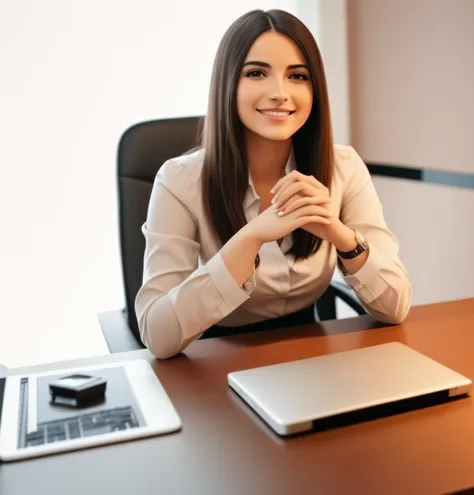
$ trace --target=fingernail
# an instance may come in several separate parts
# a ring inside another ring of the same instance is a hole
[[[275,203],[275,198],[272,198],[271,202],[272,204]]]
[[[280,216],[280,217],[284,215],[284,213],[285,212],[282,211],[278,212],[278,216]]]
[[[274,203],[273,208],[275,211],[278,211],[278,206],[275,204]]]
[[[273,195],[274,193],[274,189],[273,187],[270,191]]]

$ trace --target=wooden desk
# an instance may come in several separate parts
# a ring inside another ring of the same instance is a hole
[[[395,341],[404,343],[474,380],[474,299],[413,308],[406,322],[400,326],[383,328],[367,316],[286,330],[195,342],[183,355],[168,361],[154,361],[147,350],[68,362],[74,366],[142,357],[149,359],[182,419],[183,427],[180,432],[166,436],[4,465],[0,466],[0,494],[5,495],[21,495],[32,493],[53,495],[96,494],[203,494],[207,495],[260,494],[442,494],[474,486],[474,406],[470,397],[441,405],[315,433],[309,433],[286,439],[279,438],[228,388],[226,375],[231,371]],[[64,362],[27,369],[33,371],[57,368]]]

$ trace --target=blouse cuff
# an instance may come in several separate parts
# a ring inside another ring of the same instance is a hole
[[[363,301],[370,303],[379,297],[386,289],[388,285],[380,275],[380,270],[386,262],[386,258],[374,248],[370,247],[368,258],[363,266],[353,275],[345,275],[343,271],[343,279],[353,288]]]
[[[255,287],[255,271],[253,274],[244,284],[244,290],[239,286],[229,272],[219,252],[214,257],[210,259],[206,265],[211,279],[222,298],[231,311],[233,311],[249,299],[251,293]]]
[[[254,270],[252,274],[243,284],[243,288],[244,292],[250,296],[251,292],[252,293],[256,286],[256,276],[255,267]]]

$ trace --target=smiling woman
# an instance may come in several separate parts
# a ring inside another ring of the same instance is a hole
[[[411,292],[408,276],[398,256],[398,242],[386,225],[380,204],[367,168],[352,147],[333,145],[328,95],[321,56],[314,38],[303,23],[287,12],[256,10],[243,15],[230,26],[220,43],[214,63],[201,149],[170,160],[163,165],[157,174],[143,231],[146,241],[143,284],[136,297],[136,311],[143,343],[159,358],[171,357],[184,349],[197,337],[226,335],[232,326],[234,332],[286,326],[314,321],[313,304],[326,291],[337,264],[367,310],[381,322],[398,323],[404,319],[410,306]]]
[[[237,106],[239,118],[247,130],[252,131],[258,134],[264,133],[268,139],[289,139],[307,120],[311,112],[313,93],[309,69],[305,62],[302,54],[290,39],[276,32],[269,31],[260,36],[252,46],[247,55],[247,60],[243,65],[243,71],[237,92]],[[271,126],[267,120],[259,118],[260,114],[269,119],[270,123],[284,123],[286,126]],[[260,60],[274,60],[274,66]],[[287,66],[287,61],[292,59],[297,62]]]
[[[271,200],[270,189],[284,173],[286,163],[293,147],[298,168],[302,173],[315,176],[326,187],[331,185],[334,155],[331,123],[326,82],[321,54],[311,33],[301,21],[289,13],[276,10],[267,12],[253,11],[237,19],[229,28],[220,43],[214,64],[204,132],[203,146],[206,151],[204,158],[202,184],[205,207],[214,224],[216,232],[222,242],[226,242],[248,222],[241,205],[248,188],[249,174],[260,200],[260,212],[268,207]],[[295,239],[291,251],[299,260],[318,250],[321,240],[299,228],[293,235]],[[293,112],[287,116],[265,115],[264,110]]]
[[[261,156],[262,144],[267,141],[273,142],[279,141],[284,152],[283,159],[288,156],[291,145],[291,137],[303,126],[310,116],[313,102],[313,91],[311,75],[303,53],[289,37],[274,31],[268,31],[257,38],[247,54],[237,89],[237,110],[240,121],[244,127],[244,137],[248,160],[247,166],[260,198],[260,211],[265,210],[271,202],[270,192],[271,186],[284,174],[284,162],[278,170],[272,160],[264,167],[265,159]]]

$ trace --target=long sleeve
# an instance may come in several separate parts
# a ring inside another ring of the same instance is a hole
[[[218,251],[206,264],[199,265],[200,244],[197,240],[197,224],[192,212],[170,189],[167,181],[172,180],[174,192],[198,185],[186,183],[186,176],[170,164],[165,164],[156,177],[149,205],[147,219],[142,229],[146,242],[144,261],[143,283],[136,297],[135,306],[142,341],[157,358],[167,358],[179,353],[203,332],[233,311],[248,299],[255,285],[254,276],[244,285],[245,289],[240,288],[230,275]]]
[[[402,323],[408,313],[411,302],[411,287],[408,275],[399,257],[399,248],[397,239],[387,226],[383,216],[383,210],[366,165],[352,147],[350,151],[350,160],[354,167],[354,171],[345,191],[341,211],[341,221],[347,226],[361,232],[367,240],[370,248],[368,259],[359,271],[352,275],[343,275],[345,280],[355,291],[362,304],[373,317],[382,322],[392,324]]]

